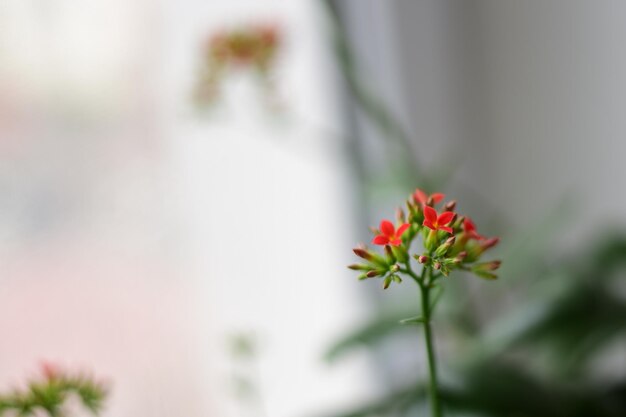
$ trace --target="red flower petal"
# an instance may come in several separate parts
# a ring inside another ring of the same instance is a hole
[[[398,237],[402,236],[403,233],[409,228],[410,224],[406,223],[404,224],[403,224],[398,228],[396,232],[396,236]]]
[[[430,196],[433,200],[434,204],[438,204],[439,203],[445,198],[445,194],[439,193],[434,193]]]
[[[402,240],[400,238],[396,238],[396,239],[390,241],[390,244],[394,246],[398,246],[402,244]]]
[[[442,230],[450,234],[454,233],[453,232],[453,229],[449,227],[445,226],[441,226],[440,225],[439,230]]]
[[[426,219],[425,219],[423,223],[423,226],[430,228],[432,230],[436,230],[436,229],[433,224],[433,223]]]
[[[379,235],[378,234],[372,241],[372,243],[378,245],[385,245],[389,243],[389,239],[387,236]]]
[[[466,217],[464,221],[464,225],[463,226],[465,231],[468,232],[472,232],[476,230],[475,224],[473,222],[470,218]]]
[[[448,211],[439,215],[437,219],[437,223],[441,225],[445,225],[451,222],[454,216],[453,212]]]
[[[390,221],[386,220],[382,220],[380,224],[380,230],[383,235],[388,236],[393,236],[395,232],[395,228],[393,224]]]
[[[426,193],[419,189],[416,189],[415,193],[414,191],[414,197],[416,201],[422,205],[425,205],[428,199],[428,197]]]
[[[436,210],[431,207],[425,205],[424,210],[424,215],[425,219],[429,221],[431,225],[437,222],[437,214]]]

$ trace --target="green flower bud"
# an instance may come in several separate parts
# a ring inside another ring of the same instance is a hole
[[[424,230],[428,232],[424,241],[424,245],[426,249],[428,252],[432,252],[436,247],[438,243],[438,238],[437,231],[429,229],[425,227]]]
[[[398,261],[402,263],[406,263],[408,260],[408,253],[405,247],[403,246],[393,246],[391,249],[395,257]]]
[[[387,257],[387,259],[389,263],[394,263],[396,262],[396,258],[390,245],[385,245],[384,250]]]
[[[402,224],[407,223],[405,214],[402,208],[400,207],[399,206],[396,210],[396,219],[399,224]]]
[[[471,267],[472,272],[483,271],[492,271],[497,270],[500,266],[502,261],[498,260],[494,260],[494,261],[485,262],[476,264]]]
[[[384,281],[383,284],[383,289],[387,289],[390,285],[392,280],[392,276],[387,276]]]
[[[434,256],[436,257],[440,257],[445,255],[455,242],[456,238],[453,236],[449,238],[435,250],[435,252]]]

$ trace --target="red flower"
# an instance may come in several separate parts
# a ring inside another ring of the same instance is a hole
[[[477,233],[475,224],[473,222],[470,218],[466,217],[463,224],[463,228],[468,237],[477,240],[482,240],[486,239],[485,237]]]
[[[396,231],[394,224],[387,220],[383,220],[380,224],[380,233],[373,239],[372,243],[378,245],[389,245],[398,246],[402,244],[401,236],[408,228],[411,225],[407,223],[402,224]]]
[[[445,195],[441,193],[434,193],[429,196],[425,192],[420,189],[416,189],[413,195],[416,202],[417,202],[423,206],[421,207],[425,207],[429,199],[432,198],[434,204],[437,204],[442,201],[445,197]]]
[[[41,371],[46,380],[54,380],[58,378],[60,376],[61,372],[58,366],[58,365],[55,364],[51,362],[46,361],[42,361],[40,364]]]
[[[447,225],[453,220],[455,214],[450,211],[443,212],[442,214],[438,215],[436,210],[428,206],[424,206],[424,214],[425,218],[423,224],[425,226],[433,230],[433,231],[442,230],[448,233],[453,233],[453,229]]]

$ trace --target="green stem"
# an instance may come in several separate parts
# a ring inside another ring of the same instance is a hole
[[[439,398],[436,363],[431,325],[430,292],[430,282],[426,281],[426,277],[429,273],[432,280],[432,273],[429,268],[424,268],[422,272],[422,276],[420,281],[422,312],[424,323],[423,323],[429,369],[429,390],[431,413],[432,417],[440,417],[442,416]]]

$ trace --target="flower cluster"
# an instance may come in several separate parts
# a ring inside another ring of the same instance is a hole
[[[41,376],[28,380],[23,389],[15,389],[8,393],[0,395],[0,416],[9,415],[32,416],[45,414],[51,416],[69,415],[65,403],[71,397],[77,397],[80,401],[92,414],[97,415],[102,409],[108,393],[108,388],[105,383],[96,380],[86,373],[70,373],[57,365],[44,361],[41,365]]]
[[[233,71],[246,70],[257,74],[265,85],[270,85],[271,75],[278,52],[282,42],[282,36],[278,27],[273,24],[258,24],[254,25],[247,25],[228,30],[221,30],[209,37],[202,54],[202,68],[195,92],[196,100],[199,104],[211,104],[219,94],[219,87],[223,78]]]
[[[360,279],[379,277],[383,280],[383,287],[387,289],[392,282],[402,282],[401,274],[409,275],[421,283],[426,282],[431,283],[441,276],[448,276],[452,270],[462,270],[471,272],[484,279],[497,279],[495,271],[500,267],[500,260],[481,261],[482,254],[500,241],[497,237],[488,238],[479,234],[473,221],[468,217],[459,215],[455,210],[456,201],[443,202],[445,198],[444,194],[438,193],[428,195],[418,188],[406,203],[406,212],[400,207],[396,214],[396,226],[389,220],[382,220],[378,229],[372,229],[374,236],[372,244],[384,247],[383,253],[378,253],[364,246],[356,247],[353,252],[363,259],[362,263],[350,265],[350,269],[361,271]],[[428,279],[416,275],[411,268],[411,257],[423,265],[423,271],[433,271]],[[412,249],[412,244],[421,236],[422,250]]]

